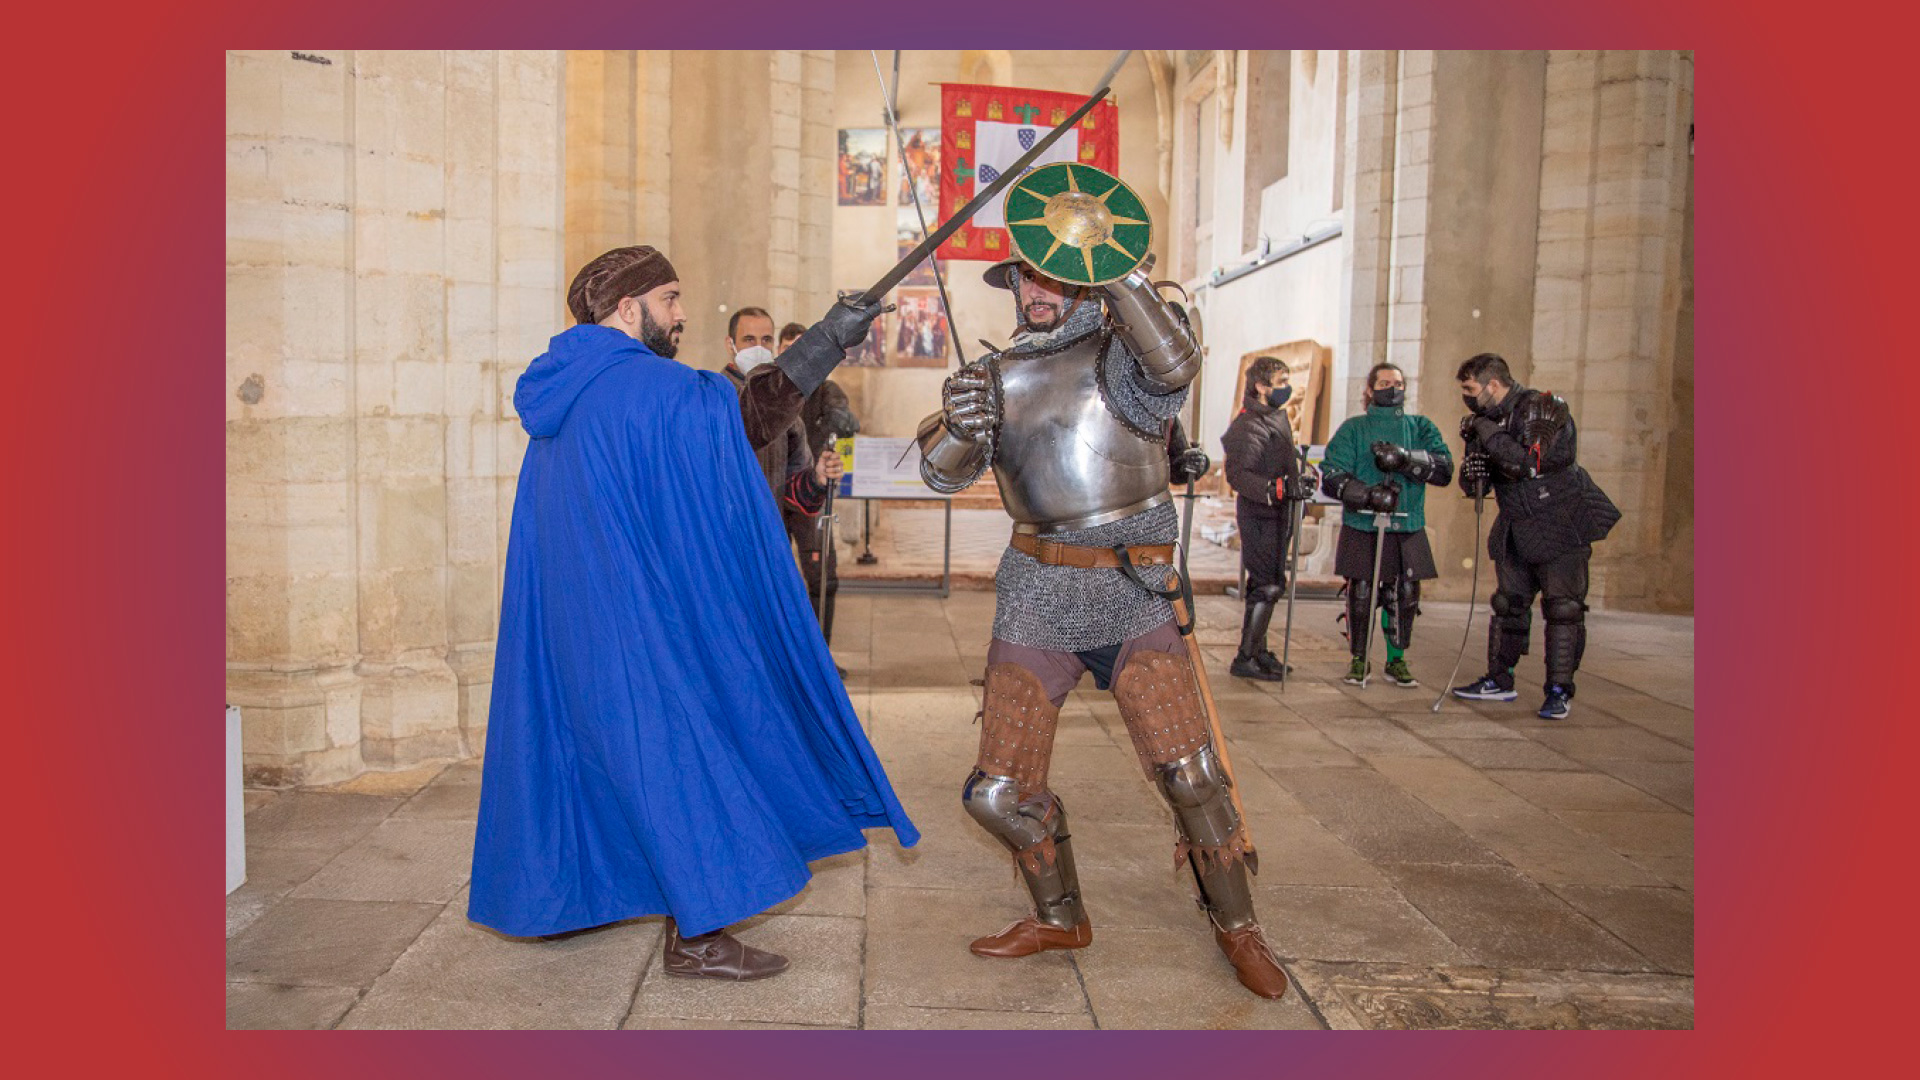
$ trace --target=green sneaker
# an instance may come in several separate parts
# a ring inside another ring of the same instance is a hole
[[[1367,661],[1356,656],[1351,662],[1349,669],[1343,681],[1349,684],[1360,686],[1365,686],[1370,669]]]
[[[1407,688],[1413,688],[1419,685],[1413,676],[1404,658],[1389,660],[1384,667],[1385,677],[1396,686]]]

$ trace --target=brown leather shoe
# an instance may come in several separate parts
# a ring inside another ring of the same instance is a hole
[[[1033,917],[1026,917],[1013,923],[996,934],[975,940],[968,948],[976,955],[992,958],[1015,958],[1029,956],[1043,951],[1086,948],[1092,941],[1091,921],[1084,919],[1069,931],[1039,921]]]
[[[1252,924],[1238,930],[1226,931],[1215,925],[1214,932],[1217,945],[1234,966],[1240,982],[1252,992],[1265,998],[1276,999],[1283,996],[1288,986],[1287,978],[1258,924]]]
[[[786,971],[790,963],[782,956],[746,945],[721,930],[695,938],[682,938],[677,931],[677,926],[672,919],[667,921],[664,967],[667,974],[680,977],[747,981],[771,977]]]

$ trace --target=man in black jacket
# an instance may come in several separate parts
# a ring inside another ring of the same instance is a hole
[[[1291,396],[1290,372],[1283,362],[1274,357],[1259,357],[1248,367],[1243,407],[1221,439],[1226,453],[1225,477],[1236,494],[1236,515],[1241,541],[1242,562],[1247,574],[1242,639],[1229,673],[1237,677],[1273,681],[1285,678],[1282,663],[1268,648],[1267,635],[1274,608],[1285,592],[1284,569],[1291,526],[1289,500],[1311,497],[1312,481],[1301,482],[1301,462],[1284,406]]]
[[[1489,632],[1489,671],[1481,679],[1451,691],[1456,697],[1473,700],[1514,701],[1514,666],[1528,650],[1533,599],[1539,593],[1545,622],[1546,697],[1537,715],[1551,720],[1569,716],[1575,676],[1585,645],[1584,613],[1592,542],[1603,539],[1620,513],[1577,463],[1576,429],[1565,400],[1517,384],[1502,357],[1486,352],[1464,362],[1456,373],[1469,412],[1460,429],[1467,448],[1460,481],[1469,494],[1483,493],[1490,487],[1500,508],[1487,542],[1497,575]]]

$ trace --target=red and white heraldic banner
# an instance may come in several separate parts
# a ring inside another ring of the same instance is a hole
[[[1083,103],[1087,95],[974,84],[941,84],[942,129],[939,212],[943,223],[974,197],[979,185],[987,185]],[[1103,100],[1032,163],[1031,168],[1062,161],[1080,162],[1119,175],[1117,105]],[[996,261],[1012,253],[1004,222],[1004,194],[990,201],[938,249],[938,258]]]

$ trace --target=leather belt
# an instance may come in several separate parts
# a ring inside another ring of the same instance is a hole
[[[1010,538],[1012,547],[1044,564],[1089,569],[1117,569],[1122,565],[1114,549],[1061,543],[1039,536],[1017,532]],[[1128,556],[1135,567],[1173,565],[1175,548],[1172,544],[1127,547]]]

